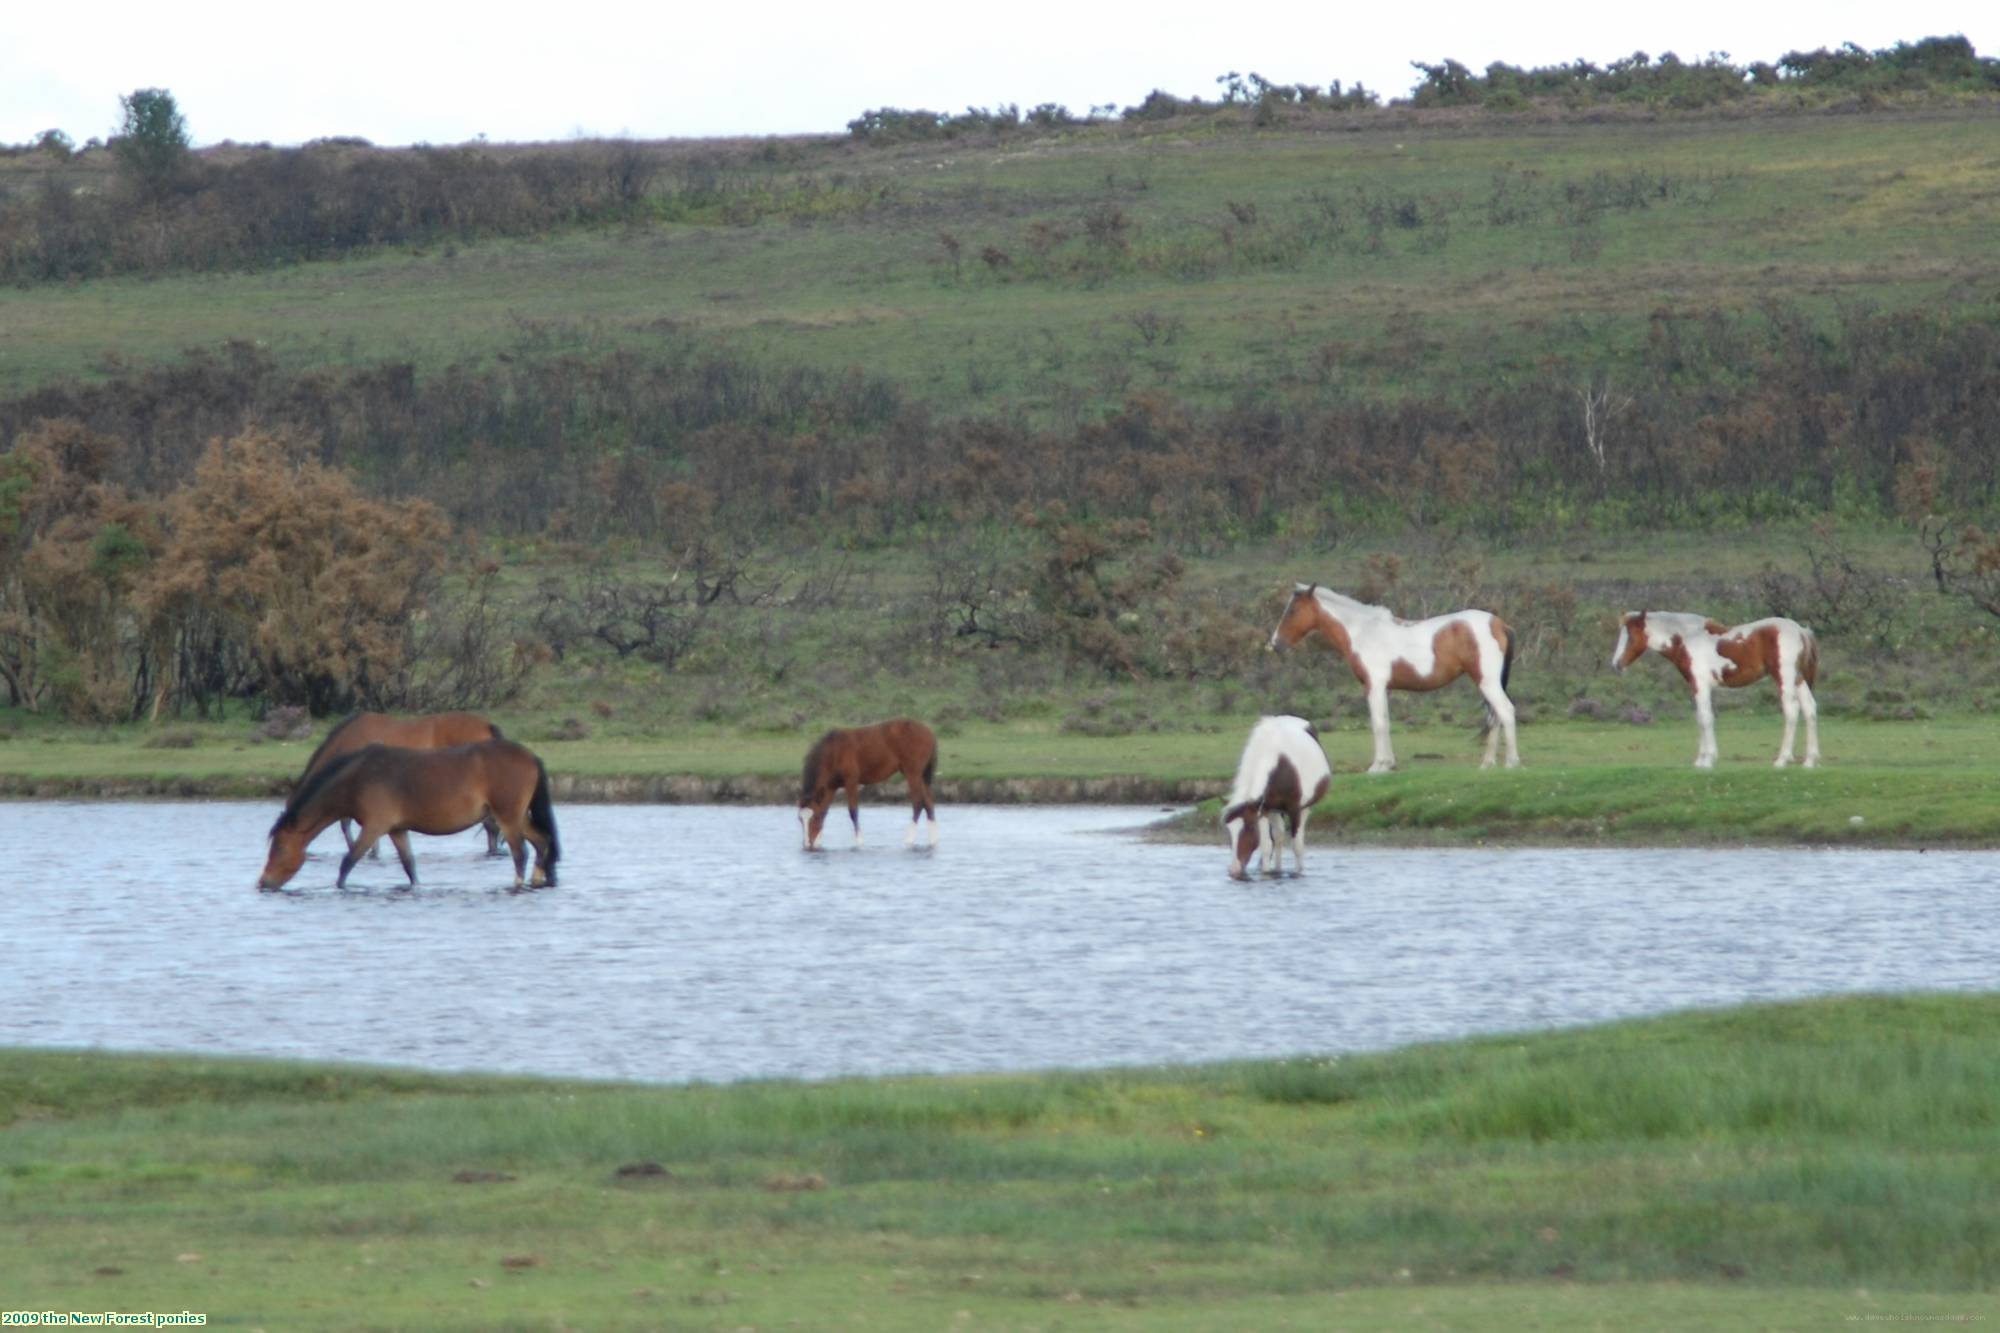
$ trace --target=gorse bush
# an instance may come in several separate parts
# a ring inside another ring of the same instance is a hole
[[[225,700],[252,697],[321,714],[358,707],[443,707],[496,702],[520,685],[520,663],[498,627],[491,594],[492,567],[455,575],[446,558],[447,521],[426,501],[388,501],[361,494],[347,474],[325,467],[293,437],[251,430],[209,442],[186,482],[158,499],[135,495],[111,476],[117,445],[74,421],[54,420],[21,434],[0,458],[0,677],[11,705],[103,722],[190,704],[203,715]]]

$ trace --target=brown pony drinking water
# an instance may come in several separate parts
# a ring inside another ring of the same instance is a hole
[[[270,852],[258,888],[278,889],[298,871],[310,841],[336,820],[351,819],[360,825],[360,837],[342,859],[337,882],[342,887],[354,864],[385,834],[390,838],[412,885],[417,879],[407,834],[445,835],[460,832],[490,816],[496,820],[513,856],[517,888],[526,885],[525,843],[536,850],[535,884],[554,885],[559,849],[546,769],[533,753],[515,742],[496,739],[435,750],[416,750],[372,744],[320,768],[294,792],[270,831]]]
[[[861,842],[858,823],[860,788],[900,773],[907,782],[912,808],[912,820],[904,844],[913,844],[920,816],[927,814],[930,820],[929,845],[935,846],[939,835],[930,787],[936,771],[936,741],[931,729],[919,721],[898,719],[859,728],[829,731],[812,747],[804,762],[799,810],[807,850],[815,850],[834,792],[844,787],[857,847]]]
[[[310,757],[293,791],[300,790],[319,769],[372,743],[408,749],[435,749],[503,737],[499,728],[480,715],[457,711],[401,718],[378,712],[356,713],[335,726]],[[483,821],[488,855],[500,855],[499,826],[490,818]],[[347,819],[340,820],[340,832],[350,850],[356,845]]]

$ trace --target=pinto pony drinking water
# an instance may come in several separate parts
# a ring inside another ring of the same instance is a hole
[[[1262,869],[1266,875],[1282,873],[1282,856],[1279,827],[1281,820],[1287,830],[1295,861],[1295,874],[1303,874],[1304,831],[1310,808],[1325,795],[1332,773],[1314,727],[1304,718],[1282,715],[1262,717],[1251,731],[1222,814],[1222,824],[1233,851],[1230,876],[1246,880],[1249,858],[1263,846]]]
[[[810,750],[804,761],[798,812],[806,850],[816,850],[828,808],[836,792],[844,787],[857,847],[862,843],[857,818],[861,787],[901,774],[907,782],[913,818],[904,845],[914,843],[920,816],[929,815],[929,845],[936,846],[938,833],[931,786],[935,776],[936,740],[930,727],[910,719],[897,719],[859,728],[828,731]]]
[[[1487,703],[1488,729],[1482,768],[1495,765],[1497,744],[1504,734],[1507,768],[1519,766],[1515,710],[1505,690],[1515,652],[1514,631],[1492,612],[1468,609],[1416,621],[1401,620],[1384,607],[1367,604],[1314,584],[1297,584],[1267,647],[1289,646],[1317,631],[1345,660],[1367,694],[1375,752],[1368,772],[1381,774],[1396,767],[1390,740],[1387,692],[1392,689],[1426,692],[1444,687],[1462,675],[1471,677]]]
[[[277,889],[297,873],[311,840],[336,820],[349,819],[360,824],[360,836],[341,861],[337,883],[342,886],[353,866],[384,834],[390,838],[411,884],[418,880],[407,834],[445,835],[460,832],[490,816],[496,820],[513,856],[517,888],[526,886],[525,845],[532,844],[536,852],[535,883],[553,885],[560,853],[545,767],[533,753],[512,741],[497,739],[434,750],[414,750],[372,744],[320,768],[294,792],[270,831],[270,851],[258,888]]]
[[[1770,675],[1778,687],[1785,722],[1774,767],[1790,764],[1799,720],[1803,714],[1806,735],[1803,767],[1816,767],[1820,758],[1814,692],[1818,666],[1817,639],[1810,629],[1784,617],[1770,617],[1730,627],[1695,613],[1640,611],[1625,614],[1610,662],[1619,672],[1650,649],[1673,663],[1693,693],[1699,736],[1695,767],[1712,768],[1717,758],[1712,695],[1716,686],[1743,687]]]
[[[401,718],[378,712],[365,712],[354,714],[335,726],[312,754],[293,790],[300,790],[317,771],[344,756],[373,743],[408,749],[434,749],[502,737],[499,728],[483,717],[469,712],[449,712]],[[499,855],[500,841],[498,826],[490,819],[484,821],[488,855]],[[342,835],[350,850],[356,843],[346,819],[339,821]]]

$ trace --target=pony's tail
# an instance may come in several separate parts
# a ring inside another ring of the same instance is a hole
[[[529,804],[528,812],[530,828],[545,837],[547,844],[547,855],[541,866],[550,885],[555,883],[555,865],[560,856],[558,836],[552,805],[550,785],[545,766],[537,759],[538,780]]]
[[[1819,653],[1816,635],[1810,627],[1801,626],[1803,641],[1799,671],[1801,678],[1808,687],[1815,688],[1819,661]]]
[[[934,745],[932,753],[927,761],[923,771],[923,780],[927,787],[934,783],[937,764],[937,751]]]
[[[1512,629],[1503,621],[1497,623],[1504,634],[1503,653],[1503,661],[1500,682],[1503,693],[1507,691],[1516,654],[1517,637]]]

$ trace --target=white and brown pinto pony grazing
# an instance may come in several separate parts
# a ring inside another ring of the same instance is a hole
[[[1314,584],[1297,584],[1268,646],[1289,646],[1317,631],[1345,660],[1366,692],[1374,741],[1374,757],[1368,772],[1381,774],[1396,767],[1390,740],[1387,692],[1392,689],[1426,692],[1446,686],[1462,675],[1471,677],[1486,702],[1489,723],[1482,767],[1493,767],[1498,743],[1504,734],[1507,767],[1519,767],[1515,709],[1505,691],[1516,649],[1514,632],[1498,616],[1483,610],[1463,610],[1418,621],[1405,621],[1382,607],[1365,603]]]
[[[913,818],[904,845],[913,845],[921,815],[929,815],[929,845],[936,846],[939,837],[930,784],[935,780],[936,744],[934,733],[926,724],[909,719],[897,719],[858,728],[829,730],[811,749],[804,762],[798,812],[806,851],[816,850],[827,812],[836,792],[844,788],[857,848],[862,842],[857,819],[861,787],[901,774],[907,783]]]
[[[1303,874],[1304,832],[1310,810],[1326,793],[1332,774],[1314,726],[1301,717],[1283,715],[1262,717],[1251,731],[1222,812],[1222,823],[1233,852],[1229,875],[1246,880],[1249,859],[1262,847],[1262,870],[1268,876],[1283,872],[1279,822],[1286,827],[1295,862],[1295,874]]]
[[[1610,665],[1620,671],[1651,649],[1673,663],[1692,690],[1699,732],[1696,768],[1713,768],[1717,758],[1712,695],[1716,686],[1743,687],[1770,676],[1778,686],[1785,725],[1775,767],[1791,762],[1798,721],[1803,714],[1806,735],[1803,766],[1816,767],[1820,758],[1814,692],[1818,666],[1817,639],[1811,630],[1787,618],[1775,616],[1729,627],[1700,614],[1642,611],[1624,615]]]

